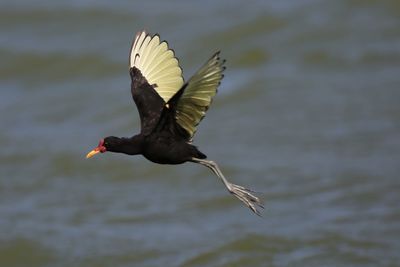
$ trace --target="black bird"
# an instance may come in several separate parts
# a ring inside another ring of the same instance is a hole
[[[228,190],[258,215],[260,214],[256,207],[263,207],[258,197],[254,196],[251,190],[228,182],[214,161],[206,160],[206,155],[199,151],[197,147],[191,144],[197,126],[204,117],[223,77],[225,59],[221,61],[218,50],[185,84],[182,74],[182,70],[173,50],[169,49],[167,41],[160,41],[159,34],[153,35],[147,34],[144,30],[137,33],[132,45],[129,60],[129,67],[131,79],[131,94],[139,112],[141,123],[141,133],[127,139],[111,136],[101,139],[98,146],[86,155],[87,159],[98,153],[103,153],[107,151],[135,155],[141,154],[150,161],[161,164],[181,164],[187,162],[199,163],[211,169],[222,181]]]

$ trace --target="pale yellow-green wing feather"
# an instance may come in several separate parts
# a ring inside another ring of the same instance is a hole
[[[223,77],[224,66],[225,60],[221,60],[219,56],[219,51],[213,55],[209,61],[198,70],[189,81],[182,95],[179,99],[176,109],[176,120],[178,124],[186,130],[189,135],[191,141],[196,131],[196,127],[204,117],[211,103],[212,99],[215,95],[218,87]]]
[[[138,68],[150,85],[154,85],[155,90],[165,102],[168,102],[183,85],[184,81],[178,59],[176,58],[173,50],[169,49],[168,45],[166,41],[160,41],[160,38],[158,34],[152,36],[143,31],[136,33],[136,37],[132,45],[129,60],[130,68],[134,67]]]

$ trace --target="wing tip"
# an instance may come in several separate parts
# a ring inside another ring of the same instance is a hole
[[[224,66],[226,63],[226,59],[222,59],[221,61],[220,53],[221,55],[221,50],[219,50],[215,52],[210,59],[211,60],[215,59],[215,65],[220,65],[222,67],[222,71],[224,71],[226,68],[226,66]]]
[[[132,60],[132,52],[134,48],[135,48],[140,37],[141,36],[144,34],[146,36],[143,38],[143,42],[147,37],[150,37],[150,41],[157,36],[159,39],[159,40],[161,40],[159,33],[156,33],[152,35],[150,32],[145,29],[144,29],[137,31],[131,45],[130,50],[128,61],[128,63],[129,69],[133,67],[134,65],[130,64],[132,63],[131,58]],[[160,43],[161,44],[162,42],[160,41]],[[168,42],[167,45],[168,47]],[[136,54],[135,57],[137,56]]]
[[[177,61],[177,64],[181,72],[181,75],[180,75],[182,79],[183,84],[184,83],[183,70],[183,68],[181,67],[179,58],[177,57],[174,49],[170,48],[171,52],[172,50],[173,56]],[[168,46],[168,42],[166,42],[167,44]]]
[[[133,64],[132,63],[132,53],[134,49],[136,46],[137,41],[138,41],[140,36],[144,33],[145,34],[147,34],[146,30],[144,28],[143,30],[137,31],[133,40],[131,44],[129,55],[128,62],[129,69],[130,69],[135,65]],[[136,58],[136,55],[135,56]]]
[[[173,57],[178,61],[179,68],[183,71],[179,64],[179,59],[176,55],[176,53],[174,49],[170,48],[169,44],[167,40],[161,40],[161,37],[159,33],[151,34],[146,30],[144,29],[137,32],[133,41],[132,41],[129,58],[129,64],[131,69],[133,66],[131,64],[132,49],[136,46],[136,43],[141,35],[144,34],[145,34],[145,36],[144,40],[148,37],[152,38],[150,40],[150,41],[156,37],[160,38],[159,39],[159,44],[165,43],[167,47],[167,50],[169,50],[173,53]]]
[[[160,89],[155,91],[162,91],[163,83],[159,81],[165,78],[158,76],[157,69],[156,67],[168,59],[172,58],[174,59],[179,70],[177,75],[180,77],[180,81],[176,83],[177,88],[176,91],[180,89],[184,83],[183,70],[180,65],[180,61],[174,49],[170,48],[168,41],[161,39],[160,35],[159,33],[151,34],[145,30],[139,30],[136,34],[131,46],[129,57],[129,69],[135,67],[139,69],[150,84],[154,83],[157,84]],[[169,56],[162,57],[161,61],[154,59],[158,56],[160,56],[159,52],[163,53],[168,51]],[[160,96],[167,102],[170,96],[165,96],[161,94]],[[155,56],[148,56],[155,51],[159,54],[152,54]],[[163,69],[158,71],[164,71]]]

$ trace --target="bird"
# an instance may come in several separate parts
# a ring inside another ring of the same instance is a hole
[[[138,111],[140,119],[140,133],[130,137],[121,137],[110,136],[100,139],[98,146],[87,154],[85,158],[90,158],[99,153],[112,152],[130,155],[141,155],[150,161],[160,164],[169,164],[174,165],[189,162],[200,164],[210,169],[223,183],[228,191],[242,202],[256,214],[260,216],[260,208],[264,208],[260,199],[256,196],[254,191],[232,183],[226,179],[216,162],[208,159],[193,143],[193,138],[212,101],[223,78],[226,60],[222,60],[218,51],[185,83],[183,76],[183,72],[174,51],[165,40],[161,41],[159,34],[150,34],[143,30],[137,33],[132,43],[129,56],[129,71],[131,79],[131,94]]]

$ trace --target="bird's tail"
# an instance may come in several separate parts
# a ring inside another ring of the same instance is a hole
[[[194,150],[194,154],[197,155],[194,157],[201,159],[206,159],[207,157],[205,154],[200,151],[199,151],[197,147],[192,145],[192,146]]]

